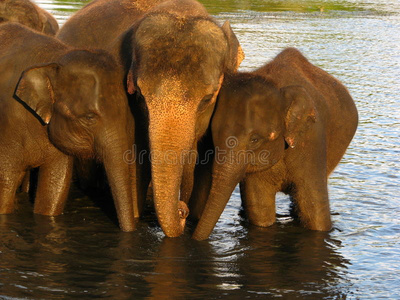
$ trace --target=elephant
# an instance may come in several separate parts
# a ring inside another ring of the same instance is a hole
[[[214,115],[211,122],[212,143],[215,150],[211,168],[207,163],[199,164],[202,170],[196,183],[191,201],[195,202],[194,218],[200,218],[193,234],[194,239],[203,240],[208,238],[224,209],[235,187],[239,183],[243,209],[250,223],[257,226],[266,227],[272,225],[276,218],[275,197],[277,192],[283,192],[291,196],[294,206],[294,211],[303,227],[313,230],[329,231],[332,227],[328,195],[327,178],[338,164],[355,134],[358,124],[358,113],[354,102],[348,91],[340,81],[312,64],[296,48],[287,48],[267,64],[252,72],[240,72],[226,78],[220,92]]]
[[[18,23],[6,23],[0,26],[0,67],[2,73],[0,83],[0,214],[8,214],[14,211],[16,190],[24,176],[30,169],[39,167],[38,181],[34,204],[34,213],[51,216],[56,216],[61,214],[68,195],[72,175],[73,157],[86,158],[94,158],[103,163],[109,180],[120,226],[123,231],[133,231],[135,227],[133,212],[133,203],[136,192],[134,184],[136,173],[135,165],[126,163],[123,158],[134,142],[134,119],[129,110],[128,101],[122,81],[123,75],[117,63],[109,53],[101,50],[92,51],[76,49],[64,44],[55,38],[38,33]]]
[[[136,211],[140,211],[150,180],[152,184],[156,214],[161,227],[167,237],[177,237],[183,233],[188,212],[187,204],[192,190],[195,164],[197,153],[197,143],[206,132],[225,73],[232,73],[236,71],[244,56],[242,49],[228,22],[220,26],[209,15],[203,5],[194,0],[97,0],[90,3],[70,18],[60,30],[58,38],[68,44],[78,47],[89,47],[106,49],[112,53],[120,63],[126,77],[125,84],[135,109],[137,152],[149,151],[150,157],[140,165],[138,189],[138,202]]]
[[[59,29],[57,21],[50,13],[28,0],[0,0],[0,24],[7,22],[16,22],[26,26],[30,28],[48,35],[55,36]]]

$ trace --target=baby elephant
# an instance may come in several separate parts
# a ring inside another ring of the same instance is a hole
[[[336,79],[321,69],[313,65],[296,49],[290,48],[280,53],[274,60],[252,73],[240,73],[227,77],[220,92],[215,113],[211,125],[212,137],[215,148],[215,156],[212,168],[212,181],[209,193],[202,191],[198,194],[209,195],[205,207],[193,236],[197,241],[208,238],[225,207],[236,185],[240,182],[240,192],[245,211],[251,224],[264,227],[274,224],[276,215],[275,202],[275,194],[280,191],[290,195],[294,201],[296,211],[302,224],[308,229],[326,231],[331,229],[331,223],[327,183],[327,178],[340,161],[355,133],[358,123],[358,114],[354,103],[346,88]]]
[[[126,164],[123,159],[124,155],[132,146],[134,134],[134,122],[123,86],[123,75],[112,56],[102,51],[74,50],[54,38],[37,33],[17,23],[7,23],[0,26],[0,67],[1,71],[0,84],[0,214],[13,213],[16,190],[25,174],[32,168],[39,167],[38,185],[33,212],[40,214],[54,216],[62,213],[71,181],[72,165],[72,156],[80,158],[95,158],[103,162],[112,191],[121,228],[125,231],[134,230],[133,209],[133,195],[135,195],[135,166]]]
[[[24,25],[30,28],[48,35],[54,36],[58,32],[59,26],[56,20],[50,13],[28,0],[0,0],[0,23],[11,22],[16,22]]]

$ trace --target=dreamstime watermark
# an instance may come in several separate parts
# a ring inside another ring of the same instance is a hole
[[[270,163],[269,157],[271,153],[267,150],[254,151],[252,150],[240,150],[234,149],[239,146],[239,140],[234,136],[229,136],[225,142],[226,148],[215,147],[214,149],[207,150],[200,158],[196,150],[190,150],[178,152],[172,150],[162,151],[154,151],[142,150],[138,151],[136,145],[133,145],[131,150],[125,151],[123,159],[125,163],[130,164],[137,163],[141,164],[148,160],[154,165],[167,164],[173,165],[184,164],[196,164],[205,165],[213,161],[218,164],[234,163],[239,164],[266,165]]]

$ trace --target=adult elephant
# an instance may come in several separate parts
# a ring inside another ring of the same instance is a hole
[[[48,35],[54,36],[58,32],[59,26],[56,20],[50,13],[28,0],[0,0],[0,23],[13,22],[19,23],[24,25],[30,28]]]
[[[151,175],[155,206],[159,222],[165,234],[170,237],[182,235],[188,210],[186,205],[192,190],[197,143],[208,127],[218,93],[224,77],[224,73],[236,71],[243,57],[243,52],[228,22],[221,27],[209,16],[205,8],[195,0],[110,0],[98,0],[92,2],[76,14],[63,26],[58,37],[65,42],[78,47],[96,47],[110,50],[120,61],[126,75],[127,93],[135,95],[136,103],[143,103],[145,119],[136,128],[140,131],[148,130],[149,146],[151,157]],[[145,172],[143,173],[138,198],[143,199],[148,184]]]

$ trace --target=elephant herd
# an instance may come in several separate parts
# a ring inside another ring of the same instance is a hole
[[[0,214],[13,213],[16,190],[29,179],[30,169],[39,168],[34,206],[34,213],[52,216],[62,214],[74,172],[82,183],[100,175],[92,168],[98,163],[103,164],[114,201],[120,227],[124,231],[135,231],[135,220],[141,216],[149,185],[152,190],[155,212],[165,236],[176,237],[183,233],[187,216],[198,222],[192,238],[200,240],[208,238],[225,207],[235,187],[239,183],[243,207],[249,222],[258,226],[269,226],[275,222],[275,194],[280,191],[290,195],[294,205],[294,211],[304,227],[314,230],[330,231],[331,223],[327,184],[328,176],[340,161],[356,131],[358,120],[357,109],[347,89],[335,78],[312,64],[296,49],[289,47],[270,62],[253,72],[237,72],[244,55],[238,40],[227,21],[221,27],[196,0],[94,0],[73,15],[59,31],[56,20],[47,12],[27,0],[0,0]],[[132,153],[133,159],[127,161],[127,153]]]

